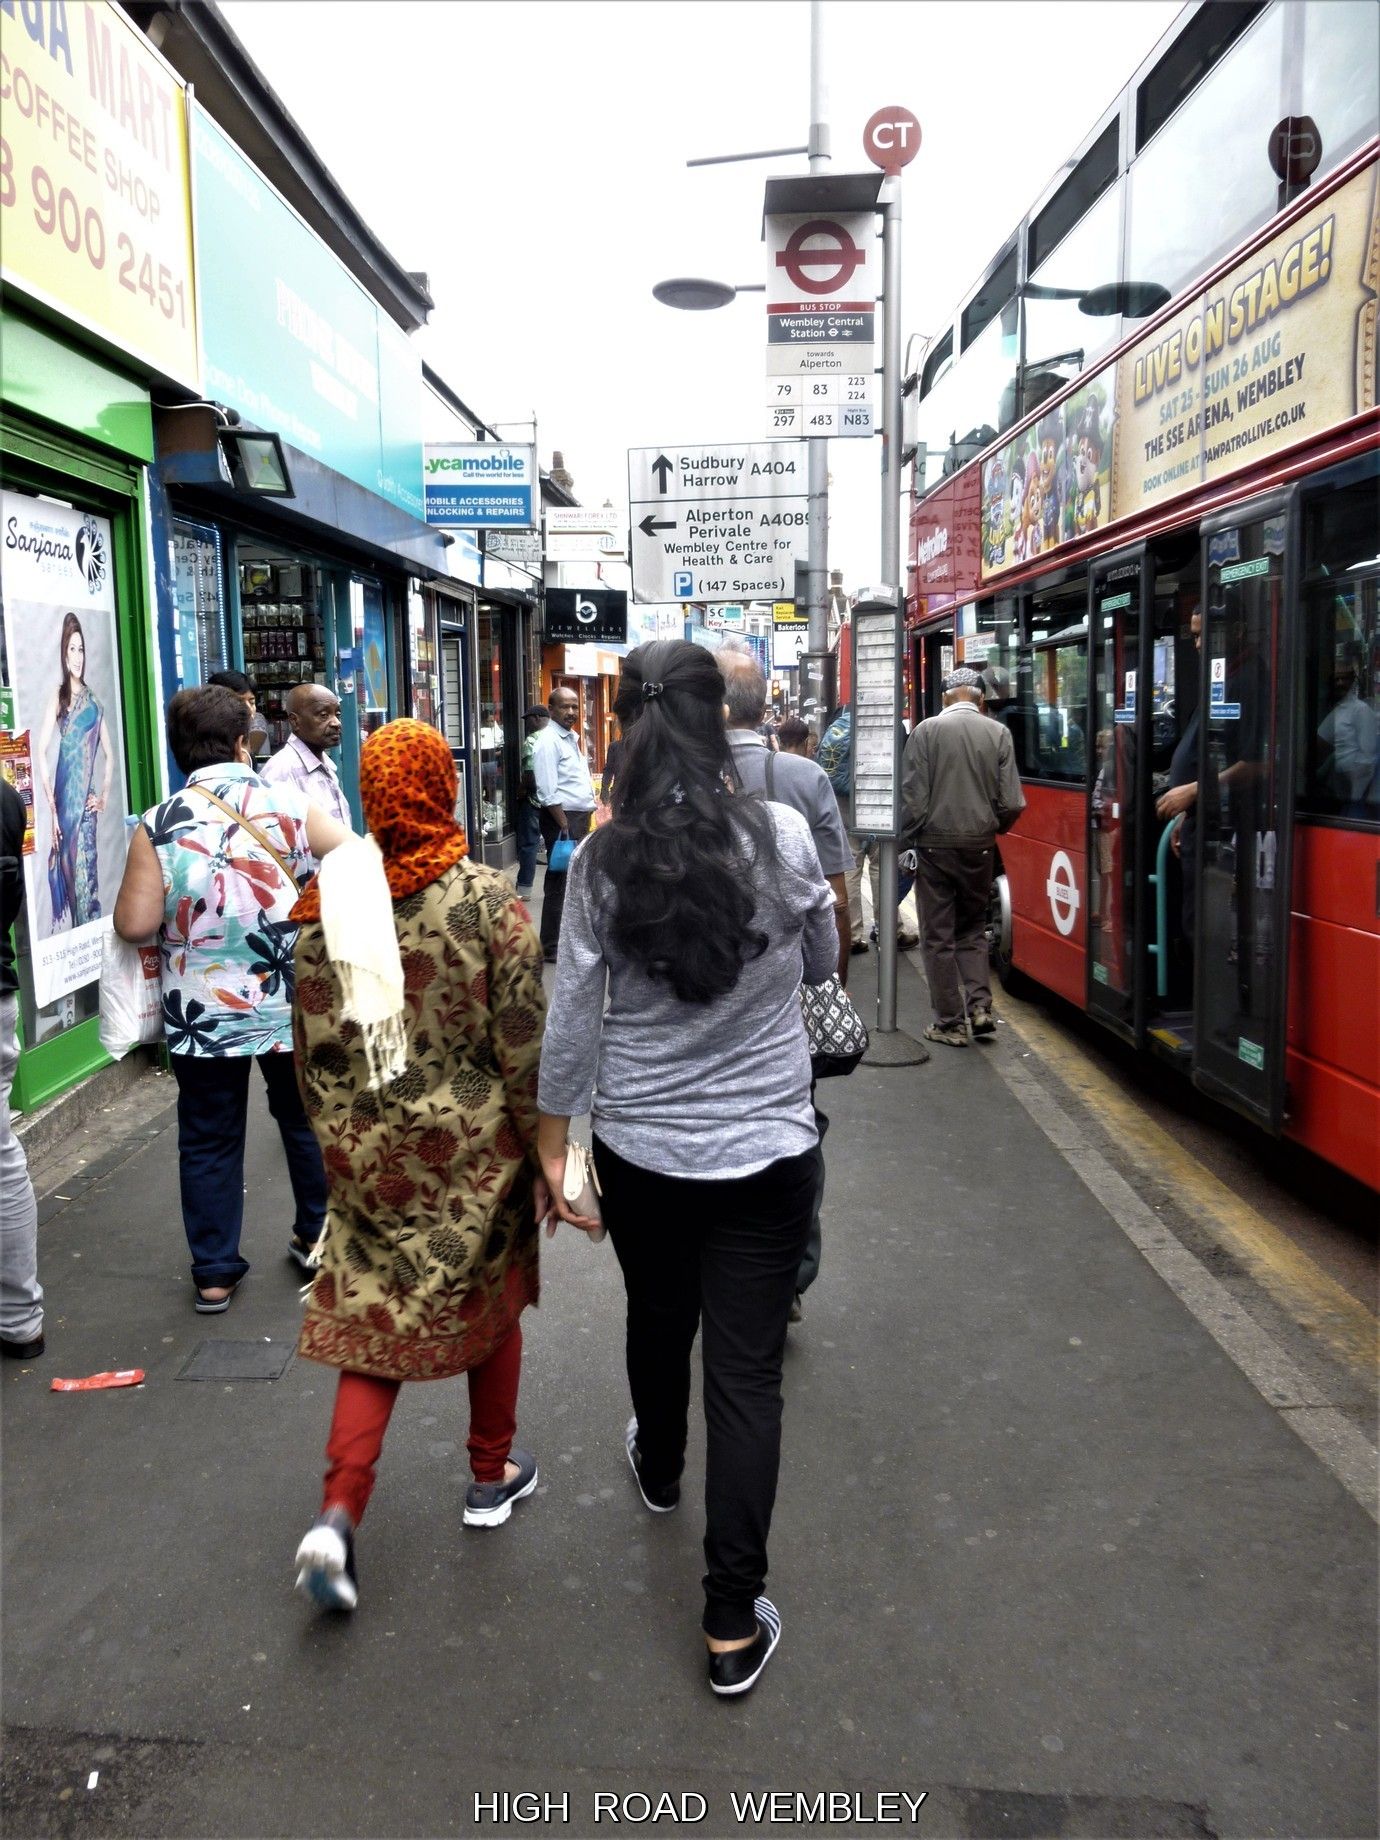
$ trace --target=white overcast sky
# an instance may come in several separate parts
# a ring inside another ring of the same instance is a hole
[[[765,439],[763,295],[747,295],[721,311],[691,315],[658,306],[649,290],[658,278],[697,273],[740,284],[764,278],[759,209],[766,175],[807,170],[803,157],[687,171],[686,158],[805,144],[809,110],[809,7],[801,0],[351,0],[224,0],[223,14],[372,229],[403,266],[427,272],[437,311],[416,341],[423,356],[482,416],[496,424],[536,415],[542,464],[561,448],[581,502],[625,504],[627,447]],[[903,334],[933,332],[1180,9],[1173,0],[832,0],[823,9],[833,171],[863,170],[862,125],[877,106],[901,103],[921,119],[924,146],[903,181]],[[880,440],[831,443],[831,564],[851,588],[877,577]]]

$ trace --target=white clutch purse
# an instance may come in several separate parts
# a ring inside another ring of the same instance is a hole
[[[563,1199],[573,1212],[583,1217],[601,1220],[600,1196],[601,1191],[593,1161],[587,1146],[568,1138],[563,1183]],[[602,1224],[588,1231],[589,1240],[596,1243],[605,1237],[606,1230]]]

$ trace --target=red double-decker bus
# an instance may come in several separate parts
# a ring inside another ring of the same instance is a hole
[[[993,936],[997,965],[1060,993],[1132,1045],[1178,1064],[1199,1088],[1380,1189],[1380,417],[1376,411],[1380,332],[1380,142],[1372,138],[1159,309],[1120,327],[1130,335],[1040,400],[994,440],[990,425],[951,445],[949,475],[912,499],[907,619],[915,716],[934,712],[942,671],[961,661],[985,673],[989,716],[1010,726],[1029,806],[1001,842]]]

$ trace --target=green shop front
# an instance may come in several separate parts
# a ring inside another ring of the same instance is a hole
[[[161,791],[160,700],[147,469],[154,453],[151,388],[196,394],[198,371],[184,86],[119,9],[97,2],[66,10],[64,33],[54,32],[48,8],[27,7],[0,12],[6,168],[0,192],[0,493],[0,770],[22,793],[29,817],[24,846],[25,911],[16,930],[22,1048],[11,1103],[30,1112],[107,1063],[98,1038],[97,1003],[100,955],[123,870],[129,817],[155,802]],[[161,125],[157,136],[121,105],[113,84],[88,86],[88,72],[123,70]],[[58,107],[86,130],[69,138],[51,132]],[[126,174],[128,185],[111,189],[103,178],[112,169]]]
[[[172,574],[160,638],[165,679],[172,685],[196,683],[218,668],[242,669],[254,682],[266,729],[257,745],[268,752],[288,739],[287,701],[297,684],[316,681],[341,696],[340,777],[358,818],[358,752],[368,732],[393,716],[413,712],[435,720],[434,660],[416,634],[419,584],[448,574],[445,540],[421,521],[421,365],[405,334],[200,106],[192,104],[191,149],[196,182],[203,405],[169,406],[155,416],[154,519],[166,526]],[[254,436],[275,435],[256,468]]]

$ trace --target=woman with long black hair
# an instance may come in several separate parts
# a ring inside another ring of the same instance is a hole
[[[836,967],[838,944],[833,902],[804,819],[790,809],[735,792],[719,671],[710,652],[679,640],[641,646],[625,659],[615,708],[626,740],[609,822],[579,847],[570,870],[558,972],[541,1056],[539,1154],[553,1197],[562,1197],[569,1118],[591,1110],[603,1214],[627,1288],[627,1363],[634,1413],[624,1440],[645,1507],[663,1514],[678,1506],[687,1433],[691,1350],[701,1324],[707,1446],[704,1628],[713,1691],[737,1695],[754,1685],[780,1636],[780,1616],[763,1592],[780,1452],[782,1351],[816,1180],[817,1134],[810,1102],[810,1059],[797,996],[802,977],[818,983]],[[579,1227],[594,1224],[557,1198],[556,1212]]]

